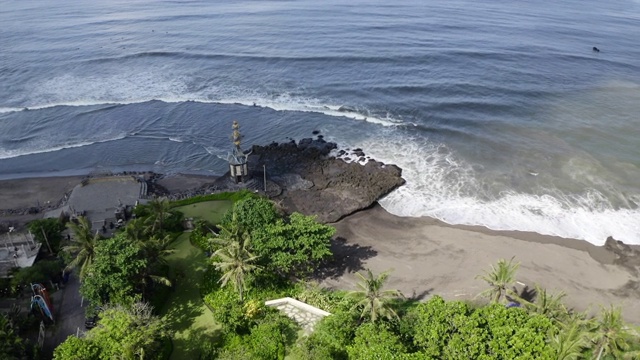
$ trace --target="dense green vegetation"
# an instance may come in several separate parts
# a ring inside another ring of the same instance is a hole
[[[400,292],[384,287],[389,273],[375,274],[368,270],[359,273],[359,287],[350,292],[324,290],[305,280],[332,256],[330,245],[335,229],[316,222],[314,218],[295,213],[285,217],[272,203],[249,192],[204,196],[172,203],[159,199],[135,210],[137,217],[121,232],[107,240],[86,234],[64,248],[74,255],[70,266],[81,268],[82,294],[94,304],[106,306],[98,326],[82,339],[70,338],[56,350],[56,359],[106,359],[118,354],[119,359],[166,358],[171,348],[166,340],[169,336],[175,339],[173,358],[230,359],[456,359],[638,359],[640,347],[637,332],[622,321],[619,308],[605,308],[595,318],[566,308],[563,303],[564,293],[551,294],[538,285],[534,299],[522,299],[514,289],[519,264],[513,260],[502,260],[477,277],[487,283],[487,289],[479,295],[489,300],[486,305],[446,300],[434,295],[426,303],[404,298]],[[277,311],[264,305],[264,301],[289,296],[333,313],[316,324],[314,332],[306,336],[297,324]],[[194,230],[174,240],[180,233],[183,215],[179,207],[223,198],[234,201],[233,207],[216,223],[216,217],[197,222]],[[164,316],[156,317],[141,301],[157,303]],[[74,233],[82,235],[82,226],[72,227]]]
[[[38,357],[39,353],[38,348],[31,342],[25,339],[25,332],[34,325],[33,318],[28,318],[19,312],[17,307],[6,313],[0,313],[0,359],[5,360],[11,360],[34,359]]]
[[[91,330],[82,338],[70,337],[63,343],[55,349],[54,359],[59,360],[146,359],[163,359],[167,357],[163,341],[166,339],[167,334],[164,322],[152,313],[151,308],[145,303],[134,303],[128,306],[118,306],[105,308],[100,314],[100,326]]]

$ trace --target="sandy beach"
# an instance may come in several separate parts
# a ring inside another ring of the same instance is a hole
[[[352,215],[335,224],[338,236],[345,240],[335,248],[339,266],[347,271],[334,278],[323,281],[323,285],[343,289],[354,289],[356,281],[353,271],[362,268],[369,268],[375,273],[391,270],[387,287],[398,289],[406,296],[424,298],[437,294],[447,299],[472,299],[485,288],[485,283],[475,277],[502,258],[509,259],[513,257],[521,263],[517,276],[519,289],[539,284],[550,291],[561,290],[567,293],[565,304],[581,311],[589,309],[597,311],[600,305],[622,306],[625,320],[640,324],[640,292],[637,287],[638,276],[635,270],[612,264],[616,255],[604,249],[579,240],[559,238],[530,233],[493,231],[477,227],[452,226],[431,218],[403,218],[391,215],[378,205],[370,209]]]
[[[356,213],[336,223],[338,241],[333,245],[336,259],[322,284],[329,287],[344,289],[354,289],[356,280],[353,272],[369,268],[376,273],[391,270],[388,286],[402,291],[406,296],[424,299],[436,294],[448,299],[473,299],[486,285],[475,277],[501,258],[509,259],[513,257],[522,264],[517,276],[520,290],[525,286],[531,288],[537,283],[550,290],[562,290],[568,293],[564,303],[578,310],[591,309],[596,312],[601,304],[622,306],[625,320],[640,325],[640,293],[637,269],[614,264],[615,255],[602,247],[594,246],[584,241],[528,233],[493,231],[481,227],[452,226],[430,218],[403,218],[392,215],[377,205],[369,209]],[[0,210],[26,208],[47,202],[56,203],[76,185],[80,183],[82,177],[55,177],[51,178],[16,179],[0,181]],[[210,177],[182,175],[164,180],[164,186],[172,192],[184,191],[210,181]],[[1,216],[0,221],[4,223],[28,220],[38,214],[26,216]]]

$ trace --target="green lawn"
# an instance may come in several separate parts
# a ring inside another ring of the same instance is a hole
[[[170,359],[197,359],[199,355],[202,344],[210,343],[218,338],[220,327],[214,320],[211,312],[205,305],[200,295],[198,286],[206,269],[207,259],[201,250],[191,245],[189,241],[189,233],[185,233],[178,237],[173,245],[175,252],[166,258],[170,269],[170,277],[174,282],[174,289],[164,307],[162,314],[172,334],[174,348]]]
[[[223,216],[232,206],[234,202],[227,200],[217,200],[213,201],[208,201],[177,207],[174,209],[183,213],[186,218],[197,218],[205,220],[213,224],[219,223]]]

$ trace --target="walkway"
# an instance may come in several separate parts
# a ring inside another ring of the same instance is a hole
[[[86,302],[83,302],[79,292],[80,284],[78,278],[74,272],[65,286],[51,295],[54,309],[54,316],[56,323],[47,329],[46,334],[43,351],[43,358],[51,358],[54,350],[57,346],[66,340],[68,336],[78,334],[76,333],[86,331],[84,326]]]
[[[198,286],[205,270],[208,259],[204,255],[201,250],[191,245],[189,241],[189,233],[184,233],[176,241],[174,245],[175,252],[167,258],[171,271],[170,277],[175,281],[174,291],[166,303],[162,313],[172,334],[174,348],[171,359],[197,359],[203,344],[210,344],[218,338],[220,326],[215,321],[211,312],[206,306],[201,298]]]

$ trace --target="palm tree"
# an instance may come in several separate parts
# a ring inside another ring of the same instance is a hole
[[[515,275],[520,263],[513,263],[514,258],[511,258],[508,262],[504,259],[500,259],[497,264],[497,268],[491,265],[491,271],[485,271],[484,275],[479,275],[476,277],[485,281],[489,284],[490,288],[480,293],[479,296],[483,296],[488,297],[491,301],[496,303],[500,302],[503,297],[506,299],[506,295],[516,296],[508,287],[516,281]]]
[[[162,265],[166,265],[166,261],[165,257],[175,252],[175,250],[169,248],[172,238],[168,235],[161,238],[154,236],[148,239],[139,241],[139,245],[147,260],[148,265],[143,274],[142,282],[145,288],[152,282],[168,286],[172,286],[171,282],[167,277],[156,275],[157,271]]]
[[[144,219],[137,218],[129,221],[124,230],[128,238],[134,241],[141,241],[147,238],[147,230],[144,223]]]
[[[561,301],[566,296],[565,292],[561,291],[555,294],[548,293],[546,289],[536,284],[535,286],[536,294],[535,300],[532,302],[524,301],[526,308],[531,312],[545,316],[557,324],[562,322],[568,317],[569,312]]]
[[[249,251],[250,243],[250,237],[248,232],[242,232],[238,241],[229,241],[226,246],[218,250],[213,254],[214,260],[214,265],[216,269],[223,272],[223,274],[219,281],[225,287],[230,280],[238,293],[240,301],[243,302],[244,289],[246,288],[246,276],[259,269],[259,266],[254,264],[259,257],[254,255]]]
[[[217,225],[220,230],[218,234],[213,238],[209,240],[215,244],[225,246],[233,242],[239,243],[244,241],[244,237],[249,236],[249,232],[245,231],[237,218],[236,212],[232,212],[232,217],[230,222],[224,225],[220,224]]]
[[[71,244],[64,247],[62,250],[72,254],[76,254],[74,259],[66,266],[71,269],[80,266],[80,278],[81,280],[85,277],[88,267],[92,264],[95,253],[94,250],[97,243],[101,238],[98,230],[93,235],[92,231],[91,224],[86,217],[78,217],[78,223],[70,222],[66,225],[75,234],[71,239]]]
[[[380,317],[391,319],[398,318],[397,314],[390,306],[390,302],[395,299],[403,297],[402,293],[397,290],[382,290],[384,284],[389,276],[389,272],[384,272],[375,277],[369,268],[365,276],[359,272],[355,274],[363,281],[358,283],[359,290],[354,290],[347,295],[359,301],[352,308],[353,312],[358,308],[362,307],[361,319],[368,315],[373,323]]]
[[[549,345],[555,352],[555,358],[558,360],[576,360],[582,358],[584,349],[588,347],[587,331],[585,327],[586,321],[579,317],[574,317],[569,319],[566,325],[559,323],[560,330],[557,334],[550,336]]]
[[[151,222],[151,234],[158,232],[162,235],[164,234],[164,227],[165,221],[172,213],[169,201],[165,198],[155,198],[148,203],[151,213],[149,217],[149,221]]]
[[[592,341],[595,346],[595,350],[597,353],[597,360],[601,359],[601,357],[610,354],[617,358],[622,358],[625,351],[630,348],[627,340],[630,336],[622,319],[621,309],[612,306],[608,309],[602,308],[599,319],[595,321],[592,330],[594,334]]]

